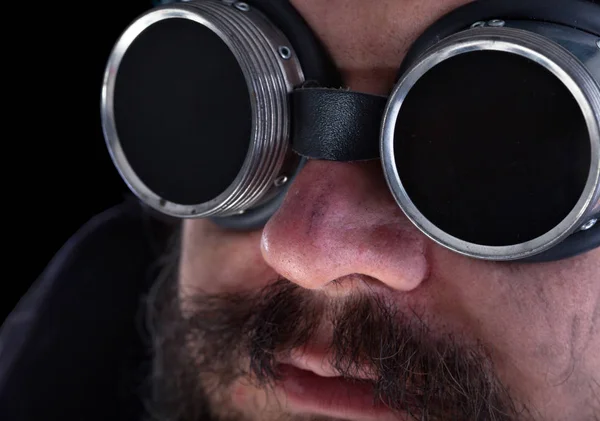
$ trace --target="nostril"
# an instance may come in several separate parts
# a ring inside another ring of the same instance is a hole
[[[390,287],[377,279],[367,275],[355,273],[332,280],[322,287],[322,291],[328,296],[332,298],[346,298],[358,293],[361,295],[372,295],[385,296],[385,294],[393,291]]]

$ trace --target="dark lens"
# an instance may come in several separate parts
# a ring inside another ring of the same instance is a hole
[[[589,136],[583,115],[574,97],[560,80],[540,65],[526,58],[509,53],[486,51],[462,54],[441,63],[425,74],[408,94],[398,117],[395,140],[395,157],[399,175],[409,197],[424,216],[443,231],[465,241],[487,246],[506,246],[530,241],[550,231],[570,213],[583,192],[591,162],[591,152]]]
[[[155,193],[166,200],[185,205],[204,203],[218,196],[234,181],[245,159],[251,138],[252,113],[248,87],[238,62],[226,45],[215,33],[198,23],[184,19],[172,18],[153,24],[138,36],[126,52],[119,68],[115,86],[114,103],[116,129],[126,157],[139,178]]]

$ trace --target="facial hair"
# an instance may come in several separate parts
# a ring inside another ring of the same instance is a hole
[[[230,387],[236,380],[243,379],[262,389],[271,390],[281,376],[278,358],[309,343],[325,320],[333,329],[328,354],[332,356],[330,362],[342,377],[358,382],[355,375],[366,365],[372,374],[373,400],[384,404],[392,410],[410,414],[417,421],[457,420],[466,421],[511,421],[529,419],[525,407],[517,408],[508,391],[496,377],[493,365],[483,346],[463,346],[451,336],[433,335],[428,327],[415,312],[402,312],[376,295],[359,295],[343,300],[335,300],[301,288],[286,279],[279,279],[263,289],[252,293],[180,296],[174,278],[156,287],[151,304],[154,357],[150,409],[153,419],[164,421],[255,421],[252,417],[235,409],[230,396]],[[331,420],[331,418],[294,416],[281,413],[275,420],[306,421]]]

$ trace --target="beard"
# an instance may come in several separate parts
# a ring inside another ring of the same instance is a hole
[[[376,295],[359,295],[341,300],[335,300],[301,288],[289,281],[280,278],[262,290],[250,293],[210,295],[200,293],[183,297],[179,294],[175,275],[157,284],[150,301],[151,329],[154,353],[151,381],[152,393],[150,408],[152,419],[168,421],[252,421],[256,420],[325,421],[333,418],[291,415],[286,413],[251,415],[239,409],[232,402],[231,386],[240,379],[264,391],[272,390],[281,376],[280,358],[310,343],[325,322],[330,328],[328,353],[331,357],[330,363],[344,379],[369,383],[374,402],[411,416],[417,421],[450,420],[525,420],[525,407],[518,409],[495,374],[493,364],[482,345],[463,346],[451,335],[434,335],[416,312],[403,312]],[[355,375],[368,366],[371,380],[358,380]]]

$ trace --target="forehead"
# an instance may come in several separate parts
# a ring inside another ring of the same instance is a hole
[[[344,72],[356,72],[368,70],[379,70],[398,66],[410,46],[426,28],[445,14],[458,7],[471,2],[473,0],[379,0],[369,1],[366,8],[364,0],[291,0],[292,3],[323,42],[338,65]]]
[[[387,93],[402,61],[411,45],[426,28],[447,13],[458,7],[468,3],[473,0],[369,0],[367,8],[365,0],[290,0],[294,6],[304,18],[326,47],[342,73],[347,84],[353,89],[369,91],[373,93]]]

